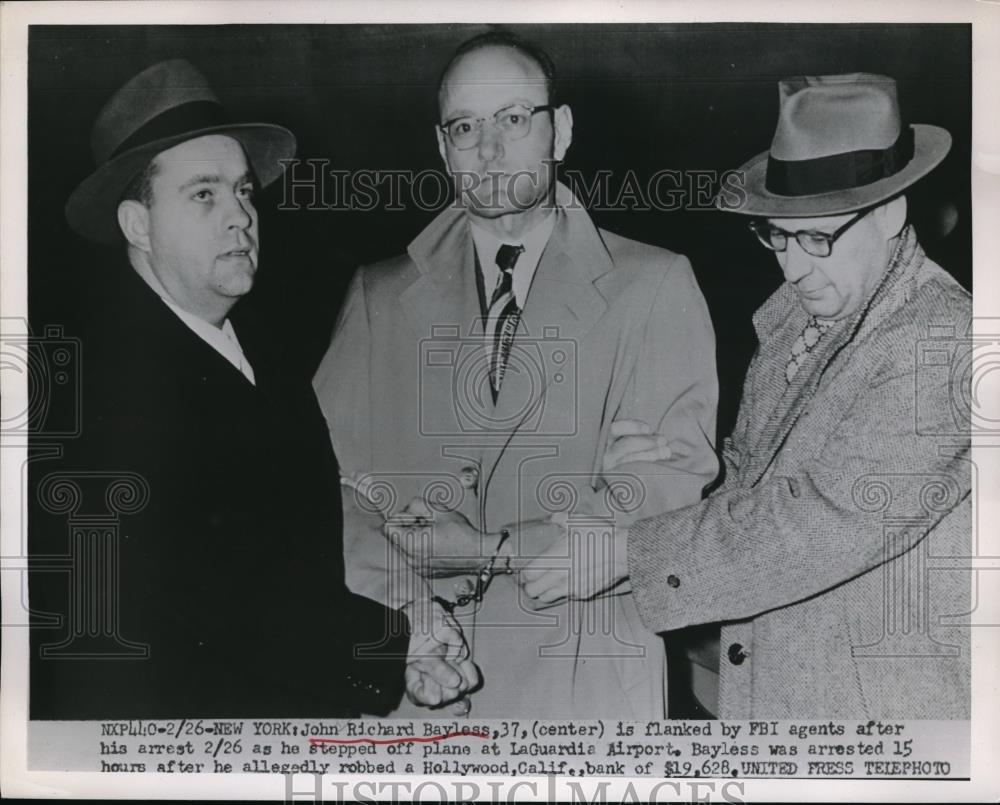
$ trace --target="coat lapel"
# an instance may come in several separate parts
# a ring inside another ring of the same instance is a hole
[[[552,359],[560,348],[558,342],[568,342],[579,361],[581,341],[605,312],[607,304],[599,289],[601,280],[615,268],[611,258],[590,218],[564,185],[557,188],[556,224],[533,277],[495,409],[495,421],[507,437],[503,445],[484,453],[483,478],[491,478],[505,452],[506,446],[525,422],[545,413],[545,395],[554,378],[567,371],[567,366]]]
[[[812,401],[823,373],[844,342],[843,335],[847,328],[845,322],[839,323],[824,336],[824,346],[812,353],[798,370],[790,383],[786,379],[786,367],[794,342],[807,323],[808,317],[796,302],[796,311],[790,311],[787,326],[783,326],[778,337],[769,348],[770,359],[765,369],[765,391],[761,410],[769,411],[770,415],[760,433],[751,454],[751,460],[747,472],[747,485],[756,485],[768,469],[804,408]]]
[[[599,289],[614,265],[589,216],[563,184],[556,189],[557,222],[534,275],[497,402],[494,407],[484,386],[479,401],[464,401],[480,410],[483,428],[472,435],[481,469],[480,489],[484,491],[508,445],[524,422],[540,412],[548,384],[563,367],[548,359],[545,343],[566,339],[577,345],[608,307]],[[465,213],[451,208],[440,215],[411,243],[408,251],[420,275],[400,296],[403,312],[416,338],[427,338],[437,334],[462,345],[463,350],[479,350],[486,367],[481,314],[474,268],[474,248]],[[436,404],[455,407],[454,393],[467,393],[469,388],[460,377],[459,387],[435,389]]]
[[[581,339],[605,311],[607,303],[594,283],[614,268],[613,263],[593,224],[581,209],[561,208],[556,211],[557,221],[534,276],[521,321],[523,334],[530,338],[543,338],[547,327],[555,337],[565,339]]]
[[[448,209],[432,222],[410,245],[408,251],[419,272],[419,278],[400,295],[403,311],[415,334],[420,338],[428,338],[441,328],[452,329],[457,328],[456,337],[482,334],[481,314],[474,270],[473,246],[464,213],[459,210]]]
[[[473,244],[464,212],[450,207],[433,220],[409,245],[408,254],[416,267],[418,276],[399,296],[402,313],[413,335],[414,343],[434,338],[434,352],[452,361],[452,382],[425,383],[423,360],[429,359],[429,351],[419,348],[415,349],[410,360],[416,361],[416,383],[420,385],[420,400],[436,415],[440,415],[438,426],[453,434],[440,444],[441,454],[481,468],[484,438],[475,428],[478,421],[492,422],[492,402],[486,389],[480,388],[478,398],[475,389],[471,387],[469,373],[486,364],[480,358],[483,348],[483,323],[475,276]]]
[[[157,372],[162,363],[164,372],[189,381],[200,388],[207,382],[249,402],[260,399],[260,380],[256,389],[239,370],[181,320],[127,262],[122,261],[114,278],[113,297],[104,298],[101,304],[120,312],[117,327],[122,331],[136,334],[128,348],[137,352],[137,358]],[[255,345],[246,326],[234,319],[234,328],[256,376],[258,364],[266,363],[254,354]]]
[[[254,396],[265,399],[274,410],[288,412],[289,368],[282,359],[279,345],[275,341],[275,335],[256,312],[238,304],[230,318],[242,349],[253,370],[254,384],[250,383],[239,370],[219,355],[229,369],[235,371],[237,377]]]
[[[862,331],[869,330],[898,305],[902,279],[923,262],[923,254],[910,227],[903,234],[884,277],[865,304],[854,315],[837,322],[825,335],[819,346],[800,367],[790,383],[785,380],[785,368],[795,340],[802,331],[809,318],[795,298],[795,293],[786,284],[763,306],[755,322],[761,335],[761,353],[763,357],[757,378],[763,392],[753,400],[759,410],[771,412],[759,434],[753,441],[744,481],[747,486],[754,486],[763,478],[799,417],[816,395],[821,381],[829,373],[838,357],[845,351],[850,351]],[[769,325],[774,328],[769,336],[763,335]]]

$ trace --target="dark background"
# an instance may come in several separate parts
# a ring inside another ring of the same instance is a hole
[[[115,253],[80,239],[68,228],[62,211],[67,197],[92,168],[88,133],[97,113],[114,91],[145,67],[167,58],[186,57],[203,71],[235,118],[280,123],[298,135],[300,158],[329,159],[331,169],[441,169],[435,138],[437,77],[453,49],[464,40],[489,28],[485,25],[274,25],[270,26],[32,26],[29,36],[29,316],[35,333],[50,324],[62,324],[70,336],[92,272],[106,270]],[[904,119],[947,127],[955,141],[946,162],[909,192],[912,218],[927,252],[968,288],[971,282],[971,25],[830,24],[712,24],[527,25],[507,27],[545,47],[557,64],[563,101],[574,109],[574,140],[564,166],[589,179],[600,169],[614,171],[613,190],[631,169],[641,182],[660,169],[722,171],[737,167],[770,145],[778,107],[777,80],[792,75],[864,71],[888,74],[897,80]],[[270,317],[291,363],[310,373],[325,349],[343,294],[355,266],[401,252],[435,214],[412,207],[399,211],[275,210],[283,195],[280,182],[258,196],[262,234],[261,273],[247,302]],[[689,255],[709,305],[717,334],[721,390],[720,433],[731,429],[745,369],[756,343],[749,317],[782,280],[774,258],[755,242],[742,216],[695,208],[671,212],[626,209],[592,213],[599,226]]]

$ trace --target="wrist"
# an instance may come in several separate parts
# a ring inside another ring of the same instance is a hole
[[[511,560],[513,556],[512,533],[510,527],[505,527],[495,534],[490,534],[493,544],[493,550],[486,562],[479,570],[483,575],[494,575],[513,572],[511,568]]]
[[[431,597],[411,599],[399,607],[399,611],[409,620],[411,627],[411,631],[416,631],[419,626],[433,619],[436,605]]]
[[[515,555],[514,544],[517,531],[517,524],[512,523],[503,527],[497,532],[488,534],[490,538],[489,544],[493,546],[490,555],[498,558],[498,561],[502,559],[509,558]]]

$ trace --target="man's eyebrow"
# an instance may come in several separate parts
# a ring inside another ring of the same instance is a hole
[[[179,188],[180,192],[199,184],[222,184],[222,177],[217,174],[200,174],[192,177],[183,183]]]
[[[200,174],[190,178],[179,187],[179,191],[183,192],[191,187],[201,184],[222,184],[225,182],[224,178],[218,174]],[[248,170],[234,181],[234,186],[252,182],[252,175]]]
[[[529,100],[522,98],[516,98],[505,102],[488,115],[483,116],[488,117],[513,106],[522,106],[531,107],[539,105]],[[445,120],[453,120],[466,117],[478,118],[480,115],[467,109],[459,109],[446,116]]]

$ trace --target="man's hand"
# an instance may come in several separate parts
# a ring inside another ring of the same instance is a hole
[[[407,697],[416,704],[429,707],[438,707],[456,701],[480,684],[479,670],[472,661],[460,628],[451,616],[435,603],[422,599],[403,608],[410,621],[411,636],[405,674]]]
[[[623,464],[640,461],[651,462],[669,459],[672,455],[666,437],[653,432],[649,425],[639,420],[621,419],[611,423],[610,436],[602,462],[602,471],[606,473]]]
[[[403,511],[394,515],[387,520],[384,528],[387,535],[421,574],[426,577],[450,576],[478,572],[483,564],[494,552],[499,539],[498,535],[484,534],[477,529],[460,512],[431,510],[421,498],[414,498]]]
[[[552,546],[521,570],[519,581],[532,607],[540,609],[568,600],[586,600],[608,592],[628,577],[627,549],[627,529],[609,525],[609,531],[598,535],[590,528],[566,533]]]
[[[565,524],[567,516],[563,513],[558,513],[547,518],[513,523],[506,527],[514,538],[507,542],[502,552],[506,566],[517,571],[528,565],[532,559],[539,556],[561,540],[565,533]]]

